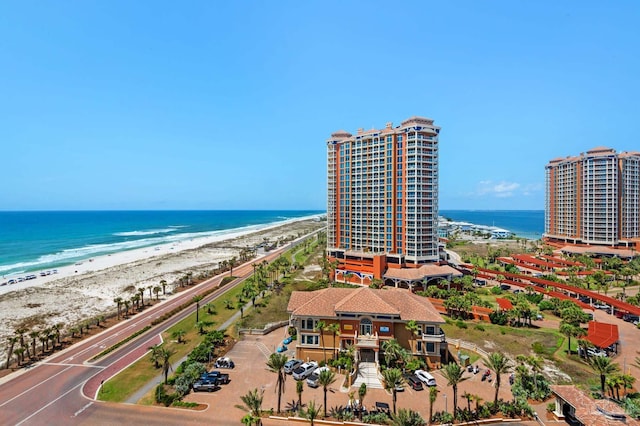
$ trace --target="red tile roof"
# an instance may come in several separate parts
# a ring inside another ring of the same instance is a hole
[[[625,414],[623,409],[612,401],[606,400],[595,400],[591,398],[585,393],[572,385],[550,385],[552,392],[575,409],[575,418],[585,425],[610,426],[640,426],[640,422]],[[624,420],[618,420],[606,416],[604,413],[625,416]]]
[[[614,324],[611,324],[594,321],[590,321],[588,325],[588,332],[586,339],[588,340],[596,346],[600,348],[605,348],[619,341],[619,337],[618,326]]]
[[[503,298],[496,298],[496,302],[497,302],[501,310],[509,310],[513,309],[513,306],[510,300]]]
[[[366,286],[354,289],[346,288],[331,288],[310,292],[304,292],[296,291],[292,293],[287,309],[290,314],[298,316],[306,316],[334,318],[340,313],[379,314],[399,316],[401,320],[407,321],[411,320],[444,323],[443,319],[428,299],[424,297],[416,295],[405,289],[386,288],[380,289],[371,289]]]

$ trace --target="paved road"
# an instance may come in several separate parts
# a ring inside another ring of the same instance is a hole
[[[135,339],[95,363],[90,361],[95,355],[148,325],[156,318],[191,299],[194,295],[218,286],[222,279],[221,275],[180,293],[176,296],[90,338],[53,355],[29,369],[7,376],[0,381],[0,425],[52,425],[89,424],[93,425],[134,424],[160,425],[173,424],[211,424],[211,413],[177,409],[168,409],[121,404],[106,403],[94,400],[101,381],[107,379],[145,354],[148,347],[160,341],[160,333],[191,313],[193,308],[188,308],[180,314],[142,334]],[[238,285],[253,272],[252,262],[265,260],[270,261],[300,240],[296,241],[259,259],[255,259],[234,269],[234,274],[240,278],[207,296],[201,303],[208,303],[233,286]],[[225,424],[218,420],[215,424]]]

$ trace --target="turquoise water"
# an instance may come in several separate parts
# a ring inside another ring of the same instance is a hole
[[[508,230],[523,238],[536,239],[540,239],[544,230],[544,210],[504,210],[494,211],[472,210],[440,210],[439,215],[457,221],[468,222],[479,225],[494,226]]]
[[[285,211],[69,211],[47,212],[0,212],[0,275],[5,276],[69,265],[84,259],[116,252],[201,237],[222,235],[240,230],[259,229],[265,226],[292,219],[323,214],[325,211]]]

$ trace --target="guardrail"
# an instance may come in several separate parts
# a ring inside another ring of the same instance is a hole
[[[275,323],[271,323],[267,324],[261,329],[239,329],[238,332],[240,334],[247,335],[262,335],[267,334],[276,329],[289,324],[289,320],[284,320]]]
[[[484,357],[488,357],[489,353],[478,347],[478,345],[458,339],[454,339],[448,338],[447,341],[450,347],[451,345],[475,352],[479,354]]]

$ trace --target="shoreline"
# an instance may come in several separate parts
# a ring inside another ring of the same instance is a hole
[[[88,256],[78,259],[73,263],[60,266],[32,270],[4,275],[0,287],[0,295],[15,290],[19,290],[73,276],[79,276],[85,273],[96,272],[115,266],[145,259],[197,248],[208,245],[275,228],[302,221],[313,220],[324,215],[316,214],[265,224],[252,225],[224,230],[209,231],[205,233],[219,233],[214,235],[185,238],[177,241],[160,243],[143,247],[113,252],[96,256]],[[18,282],[17,278],[35,274],[36,278]],[[42,276],[39,273],[54,270],[58,272]],[[8,284],[11,278],[17,281],[12,284]]]
[[[196,276],[200,273],[214,269],[218,263],[238,256],[242,249],[262,243],[265,237],[272,242],[293,235],[306,234],[327,226],[325,221],[297,218],[284,223],[274,224],[258,230],[247,230],[221,236],[193,239],[177,244],[165,244],[158,250],[149,247],[94,258],[92,262],[86,261],[81,264],[59,269],[59,274],[46,276],[40,281],[32,280],[9,286],[0,287],[0,341],[6,341],[16,329],[41,330],[56,324],[64,324],[67,330],[85,320],[114,312],[116,308],[114,298],[121,297],[126,300],[135,294],[140,287],[158,286],[163,279],[167,282],[167,295],[160,294],[160,301],[169,298],[175,283],[189,271]],[[0,345],[0,359],[6,359],[6,345]]]

